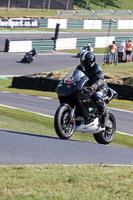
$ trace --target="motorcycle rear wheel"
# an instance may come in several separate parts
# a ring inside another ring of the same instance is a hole
[[[66,139],[70,138],[73,134],[75,129],[75,122],[74,118],[72,122],[72,119],[70,122],[69,113],[69,108],[66,106],[60,106],[57,110],[55,114],[54,122],[54,126],[57,134],[61,139]]]
[[[111,112],[107,113],[109,114],[109,117],[107,125],[108,123],[110,124],[106,126],[104,131],[101,132],[97,134],[93,134],[94,137],[96,141],[100,144],[107,144],[111,143],[114,138],[116,129],[116,121],[114,116]]]

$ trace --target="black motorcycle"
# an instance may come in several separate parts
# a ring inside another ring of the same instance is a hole
[[[23,58],[20,62],[23,63],[30,63],[34,61],[37,56],[37,50],[35,48],[33,49],[29,52],[26,52]]]
[[[60,103],[60,105],[57,110],[55,114],[54,121],[54,125],[56,132],[59,137],[63,139],[67,139],[71,137],[73,134],[75,132],[92,133],[96,141],[101,144],[109,144],[113,139],[115,135],[116,127],[116,122],[115,118],[113,114],[110,110],[107,111],[109,116],[106,125],[106,127],[102,128],[101,125],[102,117],[99,113],[97,108],[93,100],[93,97],[94,93],[87,89],[87,88],[86,84],[89,79],[82,71],[75,69],[77,70],[70,71],[66,77],[60,81],[57,87],[57,92]],[[115,91],[110,88],[108,88],[108,92],[107,96],[104,97],[104,101],[107,103],[113,99],[117,94]],[[85,121],[86,117],[88,119],[88,123],[86,125]]]

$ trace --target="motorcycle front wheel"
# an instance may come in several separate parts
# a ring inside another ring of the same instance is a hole
[[[73,119],[74,120],[70,120],[69,112],[69,108],[66,106],[60,106],[57,110],[55,114],[54,120],[54,124],[55,130],[58,136],[62,139],[66,139],[70,138],[73,134],[75,129],[75,120]]]
[[[116,121],[114,116],[111,112],[107,113],[109,114],[109,119],[108,117],[107,126],[106,125],[105,130],[97,134],[93,134],[94,137],[96,141],[100,144],[107,144],[111,143],[114,138],[116,129]]]

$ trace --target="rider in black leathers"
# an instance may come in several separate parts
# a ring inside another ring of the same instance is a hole
[[[88,76],[89,80],[87,84],[88,89],[93,92],[94,92],[93,99],[98,109],[99,113],[99,115],[102,115],[101,127],[105,127],[106,126],[106,122],[108,118],[108,114],[106,109],[105,104],[103,97],[104,96],[106,96],[108,89],[106,81],[104,80],[104,76],[102,68],[96,63],[95,62],[95,55],[91,52],[88,51],[84,52],[80,59],[81,63],[82,64],[78,65],[76,69],[83,71],[87,76]],[[85,124],[89,123],[86,120],[85,119]]]

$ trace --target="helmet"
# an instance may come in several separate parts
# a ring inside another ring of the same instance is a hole
[[[82,65],[86,68],[84,69],[88,70],[94,66],[95,62],[95,56],[92,52],[86,51],[82,56],[81,61],[82,59]]]

